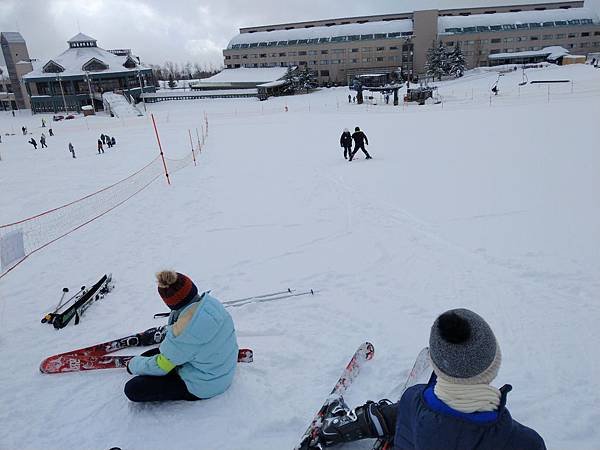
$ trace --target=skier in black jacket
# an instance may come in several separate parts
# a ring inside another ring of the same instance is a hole
[[[347,128],[345,128],[340,138],[340,146],[344,148],[344,158],[347,159],[351,157],[352,149],[352,136]]]
[[[365,133],[361,131],[359,127],[355,127],[355,131],[352,135],[355,144],[354,151],[350,155],[349,161],[353,161],[352,160],[359,149],[363,151],[366,155],[366,159],[373,159],[369,154],[365,148],[365,142],[368,146],[368,139]]]

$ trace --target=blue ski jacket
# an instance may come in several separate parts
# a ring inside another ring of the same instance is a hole
[[[411,387],[403,395],[398,405],[394,446],[395,450],[475,450],[546,450],[545,443],[538,433],[514,420],[506,407],[506,395],[512,388],[509,384],[501,388],[502,396],[500,406],[497,411],[489,412],[464,413],[454,410],[438,399],[434,392],[436,378],[434,373],[428,384],[422,384]]]
[[[231,385],[237,364],[238,346],[233,322],[230,315],[219,301],[206,292],[180,311],[172,311],[166,336],[159,348],[160,353],[150,357],[137,356],[130,361],[128,367],[132,374],[141,375],[163,376],[175,369],[186,385],[189,392],[198,397],[206,399],[222,393]]]

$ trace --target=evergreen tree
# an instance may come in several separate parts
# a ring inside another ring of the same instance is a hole
[[[433,45],[427,52],[426,73],[439,81],[441,81],[442,76],[448,74],[450,69],[449,65],[448,54],[443,43],[440,41],[437,46]]]
[[[316,72],[306,67],[301,71],[299,72],[298,77],[297,83],[299,88],[307,92],[317,87],[318,85],[317,76]]]
[[[458,78],[463,76],[465,69],[466,64],[464,56],[462,52],[459,44],[457,44],[453,50],[448,56],[449,68],[449,73],[453,75]]]

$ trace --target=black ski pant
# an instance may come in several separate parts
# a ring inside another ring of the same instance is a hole
[[[371,158],[364,145],[364,143],[359,144],[355,145],[354,151],[352,152],[350,156],[350,160],[352,160],[358,151],[358,150],[362,150],[366,156],[367,158]]]
[[[41,142],[41,146],[43,146],[40,148],[47,148],[47,145],[45,144],[45,140],[44,142]]]
[[[349,146],[344,146],[344,158],[347,159],[350,157],[351,157],[352,152],[352,148],[350,144]]]
[[[133,402],[145,402],[166,401],[185,400],[192,401],[200,399],[189,392],[184,382],[180,377],[175,369],[164,376],[136,376],[127,382],[124,388],[124,392],[128,399]],[[159,353],[159,349],[155,348],[143,353],[142,356],[153,356]]]

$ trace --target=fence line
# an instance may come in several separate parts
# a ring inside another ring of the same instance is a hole
[[[158,156],[142,168],[125,178],[95,192],[60,206],[12,223],[0,226],[0,279],[26,260],[29,256],[101,217],[126,202],[149,186],[164,173],[162,159]],[[165,158],[171,172],[174,173],[191,164],[193,160],[202,149],[199,145],[193,152],[188,152],[186,157],[179,159],[171,159]],[[204,123],[208,125],[208,120],[204,116]],[[202,135],[203,139],[207,138],[206,133]]]

